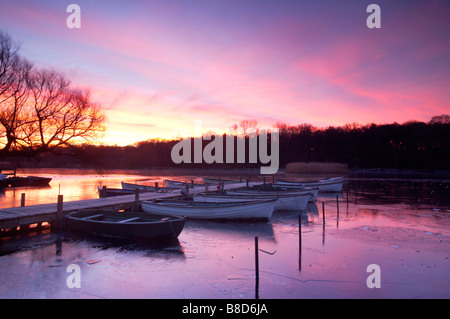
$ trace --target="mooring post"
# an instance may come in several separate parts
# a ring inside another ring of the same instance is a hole
[[[337,209],[337,217],[339,220],[339,204],[338,195],[336,195],[336,199]]]
[[[155,182],[155,192],[158,192],[159,190],[159,186],[158,182]]]
[[[25,193],[21,193],[21,207],[25,207]]]
[[[349,192],[347,189],[346,196],[346,200],[347,208],[348,210],[349,202]]]
[[[102,191],[101,197],[104,198],[106,197],[106,188],[108,188],[104,185],[103,185],[102,189],[101,193]]]
[[[136,188],[135,191],[135,202],[138,202],[139,200],[139,188]]]
[[[298,225],[299,233],[299,271],[301,271],[301,267],[302,253],[302,230],[301,217],[301,213],[299,213],[298,216],[298,221],[299,227]]]
[[[135,197],[134,206],[134,210],[137,211],[139,210],[139,188],[136,188],[135,191]]]
[[[63,222],[64,218],[63,209],[63,195],[58,195],[57,200],[57,222],[58,226],[57,227],[61,230],[62,230],[64,226]]]
[[[259,253],[258,240],[258,236],[256,236],[255,239],[255,299],[259,299]]]
[[[323,228],[325,228],[325,202],[322,202],[322,209],[323,215],[322,213],[323,217]]]
[[[191,188],[194,189],[194,181],[195,180],[191,179]]]
[[[247,178],[246,181],[246,187],[249,187],[249,178]]]

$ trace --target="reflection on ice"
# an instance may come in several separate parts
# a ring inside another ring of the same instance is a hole
[[[55,234],[50,231],[31,234],[20,234],[0,239],[0,296],[6,298],[255,298],[255,237],[259,238],[259,273],[258,294],[261,298],[450,298],[450,225],[449,182],[346,180],[345,188],[336,200],[336,194],[321,194],[315,203],[308,206],[305,211],[276,211],[269,222],[225,222],[188,220],[177,241],[163,243],[114,241],[71,233]],[[81,289],[70,289],[66,286],[67,268],[72,263],[81,267]],[[381,289],[369,289],[366,284],[367,268],[372,263],[381,267]],[[122,180],[122,176],[100,181],[114,188]],[[91,184],[85,187],[95,189],[97,180],[85,178]],[[61,192],[68,190],[61,180]]]

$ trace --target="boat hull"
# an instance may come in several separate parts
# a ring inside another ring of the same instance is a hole
[[[52,178],[42,177],[32,176],[29,176],[25,177],[10,177],[3,179],[0,180],[0,188],[5,187],[20,187],[41,186],[48,186]]]
[[[343,183],[344,181],[344,177],[332,177],[314,181],[297,182],[291,181],[279,181],[272,186],[276,187],[295,188],[304,187],[317,187],[319,190],[319,192],[338,192],[342,191]]]
[[[210,178],[202,177],[202,179],[205,184],[212,185],[218,185],[219,181],[220,183],[231,184],[240,183],[243,181],[237,180],[230,180],[226,179]]]
[[[326,181],[322,182],[321,181],[317,182],[307,182],[303,183],[289,182],[277,182],[277,184],[274,184],[273,187],[288,188],[314,187],[317,187],[319,190],[319,192],[338,192],[342,191],[343,183],[344,182],[338,181]]]
[[[280,195],[309,195],[308,202],[315,202],[319,192],[318,188],[285,188],[281,187],[277,188],[272,187],[270,188],[252,188],[242,189],[228,190],[225,192],[229,195],[263,195],[267,196]]]
[[[300,195],[281,195],[277,194],[271,195],[258,194],[254,195],[250,194],[246,195],[229,195],[213,194],[209,195],[205,194],[202,194],[194,196],[194,201],[213,202],[252,201],[256,200],[269,199],[276,199],[274,210],[305,210],[309,200],[310,194]]]
[[[160,187],[158,187],[158,191],[155,186],[144,185],[140,184],[135,184],[123,182],[121,182],[121,185],[122,189],[127,190],[134,190],[138,189],[139,191],[152,192],[166,192],[170,190],[174,190],[174,188]]]
[[[119,213],[114,211],[98,210],[87,210],[73,213],[65,216],[66,226],[72,230],[99,236],[115,237],[122,238],[142,238],[142,239],[178,237],[185,225],[185,218],[177,216],[151,216],[145,213]]]
[[[212,202],[204,203],[192,201],[171,201],[167,200],[145,201],[142,202],[142,207],[143,211],[152,214],[175,215],[180,215],[195,219],[268,219],[272,216],[274,209],[276,200],[272,200],[222,203],[218,202]]]
[[[123,189],[115,188],[107,188],[100,187],[96,188],[98,189],[99,198],[112,197],[114,196],[129,195],[135,194],[137,192],[134,190]]]

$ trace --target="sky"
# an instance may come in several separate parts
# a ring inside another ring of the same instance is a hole
[[[106,115],[106,132],[100,141],[107,144],[125,145],[153,138],[173,138],[185,132],[194,132],[194,121],[202,121],[203,130],[213,129],[225,131],[234,124],[247,119],[255,119],[260,128],[273,127],[277,122],[292,125],[308,123],[318,127],[338,126],[350,123],[403,123],[410,120],[429,121],[433,115],[450,114],[450,2],[446,0],[368,0],[307,0],[201,0],[115,1],[85,0],[2,0],[0,4],[0,29],[7,31],[13,39],[21,44],[20,54],[40,68],[48,68],[64,73],[74,86],[90,89],[93,100],[101,105]],[[381,28],[368,28],[366,21],[370,14],[365,11],[370,3],[378,4],[381,10]],[[70,14],[65,11],[72,2],[81,8],[81,28],[68,28],[66,22]]]

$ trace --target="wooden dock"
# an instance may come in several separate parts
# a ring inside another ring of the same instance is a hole
[[[73,201],[45,204],[33,205],[22,207],[17,207],[0,209],[0,230],[22,227],[28,226],[32,224],[41,224],[45,222],[51,223],[60,220],[63,215],[77,210],[88,209],[111,207],[115,209],[121,209],[129,207],[136,202],[137,195],[122,195],[110,197]],[[138,200],[148,200],[172,197],[181,195],[181,189],[165,192],[166,193],[143,192],[139,193]],[[196,186],[193,188],[189,188],[189,194],[198,194],[206,191],[206,186]],[[224,189],[238,188],[246,186],[246,182],[240,183],[224,185]],[[208,191],[213,191],[217,190],[217,186],[209,185]],[[250,183],[251,186],[259,183]]]

